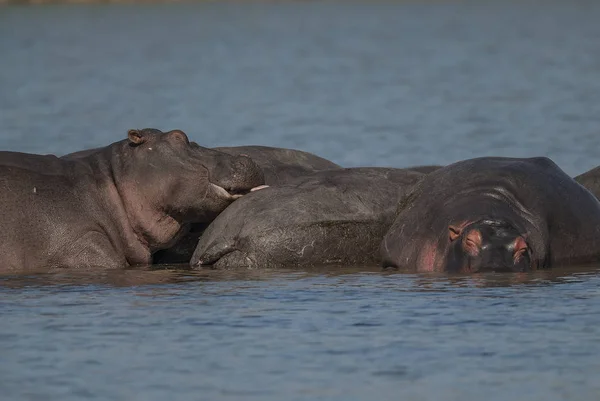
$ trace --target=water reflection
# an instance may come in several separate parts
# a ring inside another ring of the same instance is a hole
[[[511,287],[522,285],[535,285],[539,286],[569,283],[586,281],[589,277],[596,277],[600,271],[600,266],[575,266],[564,268],[557,268],[524,273],[487,273],[465,274],[441,274],[443,273],[421,275],[415,279],[415,286],[424,290],[440,290],[446,287],[473,288]]]
[[[224,271],[202,270],[191,270],[182,265],[166,266],[143,268],[134,268],[111,270],[66,271],[29,275],[14,275],[0,276],[0,287],[15,288],[22,288],[44,286],[59,286],[63,287],[93,285],[116,287],[126,287],[175,284],[194,282],[223,281],[230,280],[265,280],[282,274],[278,271],[265,271],[261,270],[251,271]],[[292,276],[299,273],[289,273]]]
[[[294,269],[216,270],[193,270],[184,265],[163,265],[158,267],[134,268],[115,270],[81,271],[66,271],[38,274],[8,275],[0,276],[0,287],[16,289],[50,286],[64,288],[82,286],[133,287],[143,286],[172,285],[197,282],[201,283],[226,282],[285,281],[314,278],[320,280],[327,286],[356,286],[361,287],[373,285],[389,287],[395,290],[424,292],[431,291],[442,291],[454,288],[478,288],[511,287],[523,285],[534,285],[538,286],[582,282],[600,273],[600,266],[582,266],[551,269],[525,273],[480,273],[474,274],[408,273],[384,271],[377,267],[329,267],[298,270]]]

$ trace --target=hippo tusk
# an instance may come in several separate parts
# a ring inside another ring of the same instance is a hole
[[[253,192],[270,187],[267,185],[260,185],[262,186],[258,186],[251,189],[250,190],[249,192]],[[235,194],[231,196],[235,199],[237,199],[245,195],[246,194]]]
[[[224,188],[216,184],[212,183],[209,184],[214,188],[214,189],[218,195],[224,198],[226,198],[235,200],[240,198],[245,195],[243,194],[232,194],[229,192]],[[262,185],[252,188],[251,188],[249,192],[252,192],[260,190],[269,187],[266,185]]]
[[[214,190],[218,196],[225,198],[231,198],[232,196],[226,189],[218,185],[211,183],[210,184],[211,186]]]

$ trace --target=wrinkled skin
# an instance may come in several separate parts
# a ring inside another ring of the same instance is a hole
[[[485,157],[456,163],[430,173],[414,188],[413,192],[399,202],[398,215],[381,244],[383,266],[420,271],[477,272],[484,271],[526,271],[560,265],[582,264],[600,261],[600,204],[588,191],[572,179],[550,160],[546,158],[515,159]]]
[[[594,168],[589,171],[575,177],[575,181],[576,181],[587,189],[598,199],[600,199],[600,166],[595,168]]]
[[[249,157],[262,168],[265,178],[265,183],[270,186],[289,184],[298,179],[319,171],[341,168],[340,166],[330,161],[310,153],[297,150],[262,146],[239,146],[237,147],[218,147],[213,149],[235,156],[242,155]],[[156,253],[152,259],[155,264],[189,263],[199,239],[207,225],[202,223],[192,225],[190,232],[179,240],[174,246]]]
[[[378,247],[384,234],[392,223],[398,199],[413,185],[423,177],[421,173],[399,169],[377,168],[351,168],[318,172],[288,185],[267,188],[250,194],[232,204],[211,223],[201,238],[191,261],[193,267],[209,266],[218,269],[241,268],[256,268],[301,267],[335,265],[376,265],[379,261]]]
[[[247,157],[235,157],[190,143],[184,132],[177,130],[164,133],[154,129],[129,130],[127,139],[79,156],[61,158],[11,152],[0,152],[0,201],[4,210],[0,217],[0,272],[50,270],[54,268],[116,268],[135,265],[149,265],[154,252],[172,245],[189,227],[189,222],[210,221],[238,197],[264,182],[263,171]]]

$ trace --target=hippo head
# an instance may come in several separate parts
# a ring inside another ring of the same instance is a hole
[[[491,220],[482,220],[477,222],[449,226],[449,239],[450,243],[446,261],[445,270],[451,272],[478,272],[482,271],[507,272],[523,272],[531,269],[532,255],[525,236],[510,224],[503,221]]]
[[[236,157],[200,146],[190,141],[185,133],[179,130],[174,130],[164,133],[155,129],[128,130],[128,140],[124,142],[125,156],[120,156],[124,171],[125,191],[137,193],[131,199],[142,199],[146,206],[138,205],[140,209],[149,208],[159,209],[179,222],[207,222],[212,220],[232,202],[244,194],[264,184],[263,171],[250,158],[241,156]]]

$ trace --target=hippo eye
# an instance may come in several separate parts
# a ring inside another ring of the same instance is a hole
[[[174,130],[169,133],[170,137],[174,139],[175,140],[183,142],[187,144],[189,144],[189,140],[187,136],[183,131],[178,130]]]

